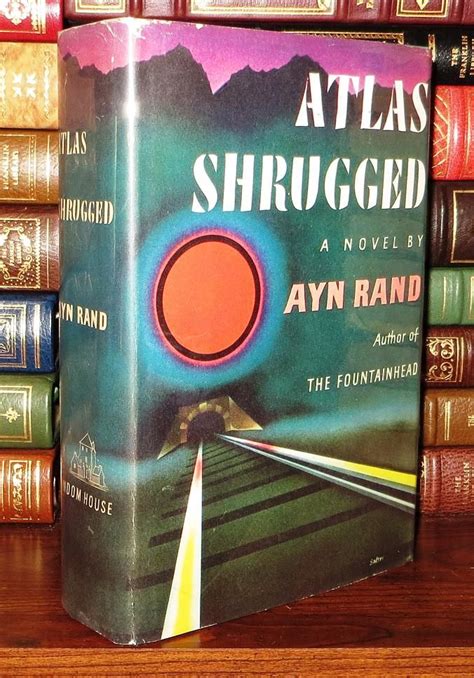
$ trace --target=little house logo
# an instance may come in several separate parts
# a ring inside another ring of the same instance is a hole
[[[94,440],[93,442],[87,432],[79,442],[79,450],[75,450],[71,462],[69,471],[72,475],[93,487],[106,492],[107,488],[102,465],[98,463],[96,450]]]

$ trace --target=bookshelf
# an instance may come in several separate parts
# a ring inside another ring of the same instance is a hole
[[[418,528],[417,557],[414,563],[345,588],[160,643],[134,648],[117,647],[67,616],[60,605],[60,580],[59,527],[47,528],[0,525],[0,675],[109,676],[166,675],[246,676],[259,675],[286,676],[304,675],[333,676],[474,676],[474,516],[448,519],[423,519]],[[295,562],[296,567],[309,565]]]

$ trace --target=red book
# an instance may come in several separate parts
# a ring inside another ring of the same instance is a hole
[[[231,18],[243,21],[257,19],[261,21],[301,21],[341,23],[396,23],[443,24],[474,24],[474,0],[316,0],[310,3],[306,0],[220,0],[65,0],[64,8],[65,18],[76,22],[123,16],[131,16],[151,18],[204,19],[220,19]]]
[[[428,328],[425,337],[425,365],[424,374],[425,384],[430,387],[474,387],[474,327],[456,325],[458,326],[433,326]]]
[[[25,41],[56,42],[58,32],[62,27],[62,3],[58,0],[29,0],[21,2],[3,2],[0,12],[0,40],[7,41]]]
[[[54,522],[56,506],[56,492],[54,467],[56,454],[54,449],[44,450],[29,450],[7,449],[0,452],[0,522],[39,523],[50,523]]]
[[[474,512],[474,447],[434,447],[423,449],[421,457],[421,470],[419,486],[419,505],[422,513],[459,513]]]
[[[438,86],[435,91],[432,130],[432,178],[436,179],[457,180],[469,180],[474,179],[474,86]]]

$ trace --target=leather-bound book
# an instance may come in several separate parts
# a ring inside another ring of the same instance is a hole
[[[428,295],[428,305],[427,320],[429,325],[469,325],[474,324],[474,267],[440,267],[429,270]]]
[[[58,123],[57,45],[53,43],[0,42],[0,128],[43,129],[58,129]]]
[[[474,24],[474,0],[372,0],[320,0],[310,3],[305,0],[242,0],[238,2],[234,0],[65,0],[64,11],[66,19],[76,22],[123,16],[132,16],[149,18],[230,19],[244,21],[301,21],[355,23],[409,23],[432,24]]]
[[[0,17],[0,32],[3,40],[27,42],[31,41],[48,42],[54,42],[57,38],[58,31],[62,28],[62,4],[60,0],[28,0],[28,2],[3,3]]]
[[[303,26],[292,24],[285,25],[277,24],[270,26],[277,30],[284,30],[314,35],[329,36],[342,38],[367,40],[426,47],[431,50],[433,61],[433,81],[438,85],[474,85],[474,26],[468,26],[395,26],[340,26],[323,25],[309,22]]]
[[[459,265],[474,266],[474,231],[473,226],[474,204],[474,181],[433,181],[431,188],[431,201],[428,256],[430,266],[437,267]]]
[[[33,523],[53,523],[57,507],[56,494],[55,460],[57,455],[55,449],[43,450],[38,449],[26,451],[17,449],[0,450],[0,522]]]
[[[54,371],[56,367],[57,343],[56,313],[57,309],[57,295],[53,293],[28,293],[24,294],[4,293],[0,292],[0,372],[43,373],[49,373]]]
[[[474,145],[472,141],[474,137],[474,86],[467,87],[457,86],[437,86],[435,91],[432,126],[432,179],[467,180],[474,179]]]
[[[27,130],[4,129],[0,131],[0,170],[1,174],[0,189],[0,202],[30,204],[34,203],[47,204],[56,204],[58,200],[58,147],[59,133],[54,130],[39,130],[31,129]]]
[[[422,450],[419,489],[419,508],[422,513],[448,514],[474,512],[474,447],[427,447]]]
[[[424,393],[423,440],[423,446],[445,446],[474,445],[474,388],[448,389],[433,389],[427,388]]]
[[[430,387],[465,387],[474,386],[474,327],[462,326],[444,326],[428,327],[425,336],[425,357],[424,376],[425,384]]]
[[[59,291],[59,221],[57,206],[8,206],[0,204],[0,293],[6,290],[45,291]]]
[[[5,374],[0,374],[0,448],[52,448],[55,443],[55,423],[57,391],[55,375]]]

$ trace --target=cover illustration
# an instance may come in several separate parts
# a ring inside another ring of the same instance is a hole
[[[375,574],[412,559],[417,462],[419,391],[431,60],[428,49],[172,22],[119,19],[68,29],[60,35],[62,288],[60,299],[64,604],[70,614],[118,643],[134,644],[168,637],[287,602]]]

